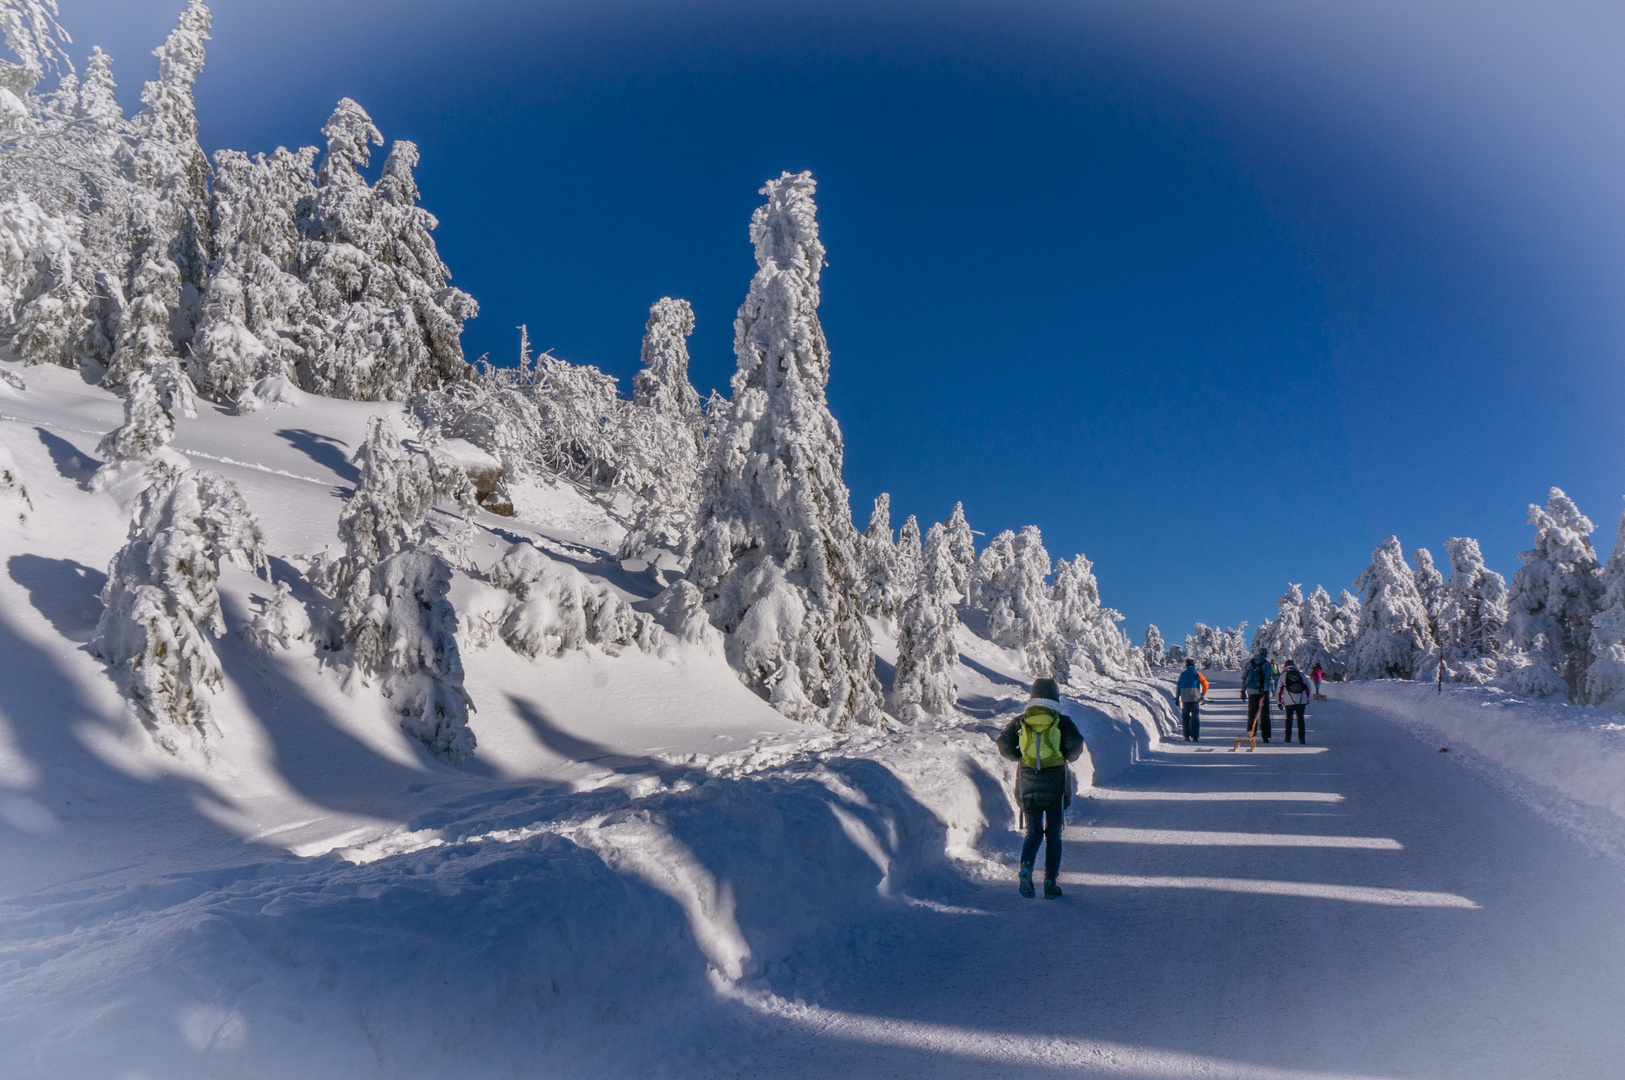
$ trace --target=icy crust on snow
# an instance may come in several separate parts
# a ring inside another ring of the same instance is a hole
[[[1378,707],[1426,739],[1481,765],[1508,784],[1535,809],[1596,848],[1625,857],[1625,724],[1618,713],[1520,697],[1495,687],[1444,686],[1442,695],[1435,686],[1399,681],[1336,684],[1333,691],[1338,698]]]

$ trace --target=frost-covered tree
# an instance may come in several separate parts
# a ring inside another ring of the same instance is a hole
[[[502,617],[499,633],[511,648],[525,656],[553,656],[595,645],[610,655],[618,655],[623,648],[632,647],[651,653],[659,646],[659,632],[651,616],[633,610],[609,585],[592,581],[573,567],[547,558],[531,543],[512,544],[488,574],[493,584],[515,594]]]
[[[1287,591],[1278,598],[1277,614],[1275,619],[1266,622],[1255,636],[1254,651],[1260,646],[1265,649],[1269,657],[1280,666],[1290,659],[1295,662],[1305,642],[1306,637],[1302,620],[1302,608],[1305,602],[1300,584],[1289,584]]]
[[[312,628],[310,618],[304,606],[293,595],[291,587],[286,581],[277,581],[272,597],[266,600],[244,628],[243,635],[259,652],[266,654],[291,648],[296,642],[310,639]]]
[[[1166,650],[1158,626],[1149,623],[1142,646],[1142,651],[1146,664],[1150,667],[1161,667],[1164,663]]]
[[[842,437],[825,399],[831,359],[817,313],[824,249],[818,237],[811,174],[784,174],[761,189],[768,201],[754,213],[750,229],[759,267],[735,323],[736,371],[731,402],[706,469],[696,546],[688,575],[703,592],[714,624],[726,634],[728,658],[745,682],[787,716],[838,728],[882,722],[870,631],[862,615],[861,566],[847,489],[841,478]]]
[[[899,529],[896,550],[899,578],[904,585],[904,597],[911,594],[917,586],[918,578],[922,568],[923,544],[917,517],[913,515],[908,515]]]
[[[1428,628],[1427,613],[1410,567],[1406,563],[1397,537],[1390,536],[1373,551],[1372,562],[1353,584],[1363,592],[1360,620],[1349,650],[1348,669],[1352,679],[1412,679],[1433,643]]]
[[[1413,577],[1427,616],[1427,624],[1430,637],[1438,641],[1438,620],[1445,602],[1445,585],[1444,578],[1435,565],[1430,551],[1426,548],[1417,548],[1412,557],[1414,566]]]
[[[174,436],[174,419],[165,407],[153,371],[143,370],[134,375],[126,389],[123,423],[99,442],[98,451],[104,463],[92,479],[91,485],[94,490],[109,490],[139,476],[142,485],[148,480],[169,477],[189,466],[187,460],[168,447]]]
[[[962,602],[970,599],[970,584],[977,562],[974,537],[965,516],[962,502],[957,502],[945,526],[948,551],[952,559],[953,575],[953,590],[958,593]]]
[[[924,542],[915,587],[901,608],[898,642],[898,660],[892,696],[898,716],[912,722],[926,715],[951,713],[958,696],[953,673],[959,657],[954,633],[959,621],[950,598],[958,593],[953,584],[956,563],[947,529],[941,523],[932,525]]]
[[[1345,589],[1341,589],[1338,602],[1328,613],[1328,620],[1336,633],[1338,642],[1337,648],[1341,662],[1346,668],[1349,649],[1357,635],[1362,606],[1359,597]]]
[[[119,338],[111,366],[102,380],[102,386],[125,387],[136,373],[149,369],[164,359],[177,356],[170,332],[170,315],[179,303],[181,280],[179,268],[166,254],[149,249],[142,259],[141,265],[134,278],[131,295],[120,323]]]
[[[905,590],[900,570],[898,549],[890,523],[890,495],[884,492],[876,497],[866,530],[859,539],[863,586],[862,600],[864,612],[872,617],[891,620],[896,618]]]
[[[1502,576],[1486,568],[1477,540],[1452,537],[1444,541],[1451,566],[1451,574],[1442,587],[1442,599],[1438,610],[1436,639],[1445,661],[1445,677],[1450,680],[1483,683],[1495,678],[1498,673],[1499,636],[1507,618],[1507,588]],[[1419,669],[1418,677],[1437,672],[1438,652]]]
[[[976,559],[967,576],[966,599],[972,609],[991,615],[992,608],[999,598],[999,590],[995,583],[1005,576],[1015,559],[1015,531],[1003,530],[992,538]]]
[[[383,144],[382,136],[361,105],[343,98],[322,130],[327,142],[314,193],[299,221],[306,240],[301,250],[301,279],[310,293],[314,311],[301,332],[300,382],[311,392],[367,400],[400,399],[470,374],[459,343],[463,322],[477,314],[473,299],[448,284],[449,274],[429,234],[437,224],[433,216],[417,205],[418,191],[411,171],[419,158],[416,145],[402,141],[393,146],[375,190],[358,171],[370,161],[371,147]]]
[[[1344,669],[1340,656],[1345,641],[1331,620],[1335,609],[1328,592],[1318,584],[1313,592],[1305,598],[1298,612],[1299,625],[1303,635],[1302,643],[1292,658],[1303,671],[1311,671],[1317,663],[1328,674],[1339,673]]]
[[[1584,700],[1592,704],[1625,713],[1625,513],[1622,514],[1616,540],[1611,555],[1600,576],[1602,595],[1594,618],[1590,641],[1591,661],[1587,669]]]
[[[1067,656],[1072,673],[1118,676],[1134,673],[1139,666],[1130,655],[1131,646],[1118,627],[1123,618],[1117,611],[1101,606],[1097,579],[1092,572],[1092,562],[1081,553],[1069,561],[1062,560],[1056,564],[1054,584],[1051,594],[1055,609],[1055,630],[1061,641],[1068,645]]]
[[[642,347],[643,366],[633,379],[633,398],[626,410],[628,424],[642,429],[633,440],[648,448],[650,482],[641,493],[641,505],[621,549],[622,559],[643,557],[653,548],[686,549],[698,502],[701,459],[705,437],[705,419],[699,398],[689,379],[686,339],[694,328],[694,317],[688,301],[662,297],[651,308]]]
[[[1561,489],[1552,487],[1545,508],[1531,503],[1528,522],[1537,528],[1532,549],[1519,554],[1523,564],[1514,575],[1508,595],[1508,617],[1502,636],[1506,648],[1522,655],[1515,666],[1549,670],[1561,681],[1571,698],[1577,700],[1592,658],[1590,645],[1592,624],[1603,590],[1598,561],[1589,538],[1595,527]],[[1534,687],[1527,672],[1521,679],[1526,690]]]
[[[1055,664],[1049,640],[1057,629],[1057,608],[1048,580],[1053,566],[1037,526],[1027,525],[1017,534],[1002,532],[988,548],[993,554],[979,567],[975,589],[977,600],[987,615],[987,636],[996,644],[1023,652],[1030,674],[1047,676]]]
[[[179,747],[178,732],[189,727],[204,735],[210,731],[210,709],[206,692],[222,688],[223,674],[211,640],[225,631],[216,585],[222,557],[256,570],[264,565],[263,541],[256,521],[236,487],[213,473],[188,470],[150,486],[140,494],[125,546],[113,558],[102,595],[104,610],[97,632],[96,652],[127,680],[127,694],[154,727],[157,740],[172,751]]]
[[[346,551],[336,570],[335,590],[342,604],[340,619],[346,641],[354,646],[361,627],[361,610],[371,592],[370,569],[397,554],[413,549],[425,536],[427,517],[435,502],[437,493],[428,455],[407,453],[386,417],[372,417],[365,438],[351,459],[359,470],[358,482],[339,515],[339,537]],[[371,645],[359,650],[372,656],[380,647]]]

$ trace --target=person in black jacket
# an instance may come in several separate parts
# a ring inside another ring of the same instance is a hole
[[[1022,897],[1033,897],[1032,869],[1041,841],[1045,847],[1044,898],[1051,899],[1062,896],[1057,880],[1061,856],[1063,816],[1071,796],[1068,762],[1076,760],[1084,747],[1084,739],[1073,721],[1061,713],[1059,685],[1053,678],[1035,679],[1023,715],[1011,721],[996,740],[1002,757],[1018,762],[1016,794],[1025,820],[1026,833],[1021,855],[1020,890]]]

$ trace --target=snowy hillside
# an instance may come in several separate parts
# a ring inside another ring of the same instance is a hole
[[[369,417],[401,410],[284,391],[284,400],[242,417],[211,407],[178,422],[172,449],[234,483],[262,525],[269,576],[223,564],[219,585],[226,630],[216,644],[226,683],[211,699],[213,732],[172,752],[159,745],[92,648],[107,568],[130,523],[118,493],[87,491],[99,438],[121,420],[119,400],[63,369],[7,366],[0,435],[19,488],[0,530],[6,676],[0,695],[0,813],[10,827],[3,866],[5,980],[0,1038],[38,1076],[89,1075],[112,1064],[172,1077],[230,1066],[234,1075],[287,1075],[297,1060],[329,1076],[381,1059],[387,1075],[409,1075],[422,1055],[495,1073],[499,1061],[602,1062],[624,1026],[667,1025],[744,977],[763,977],[811,950],[857,948],[875,909],[927,902],[943,873],[1004,881],[1009,872],[1010,772],[988,739],[996,719],[1026,697],[1019,656],[960,630],[960,713],[895,733],[836,734],[788,721],[745,687],[715,647],[662,632],[657,647],[522,655],[478,619],[507,598],[484,578],[515,543],[645,608],[659,585],[613,558],[623,528],[600,504],[565,482],[517,488],[514,518],[479,511],[469,565],[451,584],[477,751],[455,768],[406,735],[389,700],[303,639],[269,650],[250,640],[256,617],[287,582],[296,603],[319,611],[305,572],[330,545]],[[1128,681],[1079,690],[1095,768],[1111,773],[1156,746],[1171,714],[1161,685]],[[883,671],[896,647],[876,623]]]

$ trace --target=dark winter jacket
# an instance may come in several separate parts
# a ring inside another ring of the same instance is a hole
[[[1064,765],[1038,769],[1021,764],[1020,738],[1021,716],[1010,722],[996,740],[1001,756],[1019,763],[1016,790],[1018,802],[1025,811],[1062,807],[1070,798],[1068,767]],[[1077,760],[1084,747],[1084,739],[1072,719],[1062,714],[1059,724],[1062,756],[1069,762]]]

